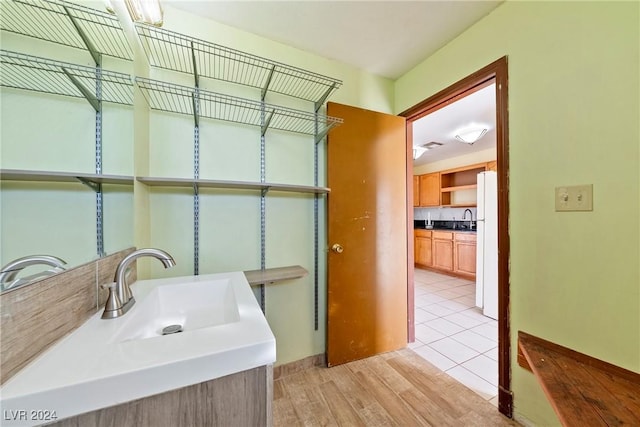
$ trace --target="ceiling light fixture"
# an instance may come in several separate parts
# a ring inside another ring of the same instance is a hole
[[[455,135],[455,138],[460,141],[467,144],[472,145],[486,134],[488,130],[487,128],[481,128],[477,129],[465,130]]]
[[[415,160],[419,158],[421,156],[427,151],[428,151],[428,148],[420,147],[413,147],[413,159]]]
[[[160,27],[163,23],[163,11],[159,0],[124,0],[128,11],[133,21],[140,22]]]

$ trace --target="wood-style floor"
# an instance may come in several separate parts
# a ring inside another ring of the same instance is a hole
[[[314,367],[279,378],[274,383],[273,419],[275,427],[288,426],[491,426],[515,426],[519,424],[501,415],[494,406],[408,349],[404,349],[330,368]]]

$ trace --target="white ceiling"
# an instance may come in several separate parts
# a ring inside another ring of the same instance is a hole
[[[380,76],[396,79],[414,67],[490,12],[503,1],[396,1],[315,1],[311,0],[293,1],[218,1],[162,0],[163,3],[303,50],[358,67]]]
[[[495,84],[492,84],[428,115],[418,120],[413,123],[413,145],[418,146],[433,141],[445,144],[426,152],[414,162],[414,166],[425,164],[444,159],[463,155],[496,147],[496,119]],[[455,139],[455,135],[463,129],[487,128],[488,132],[471,146]]]

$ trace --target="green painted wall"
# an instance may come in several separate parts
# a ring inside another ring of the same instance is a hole
[[[508,1],[395,82],[395,109],[400,112],[504,55],[509,60],[510,198],[512,371],[516,414],[540,425],[557,425],[558,421],[532,375],[517,365],[515,355],[517,330],[523,330],[634,371],[640,371],[640,219],[639,46],[640,4],[635,2],[513,2]],[[594,211],[583,213],[559,213],[554,211],[554,188],[558,186],[591,183],[594,189]]]

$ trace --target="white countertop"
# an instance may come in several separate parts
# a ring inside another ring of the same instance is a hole
[[[6,426],[21,426],[36,425],[43,422],[32,419],[40,414],[31,411],[55,411],[57,420],[203,382],[253,368],[274,363],[276,358],[275,339],[242,271],[199,276],[139,281],[131,286],[136,302],[129,312],[117,319],[102,320],[100,311],[79,328],[42,354],[1,387],[1,425]],[[212,286],[227,281],[231,282],[238,308],[239,321],[163,336],[119,342],[113,338],[120,335],[128,320],[148,294],[157,286],[209,282]]]

